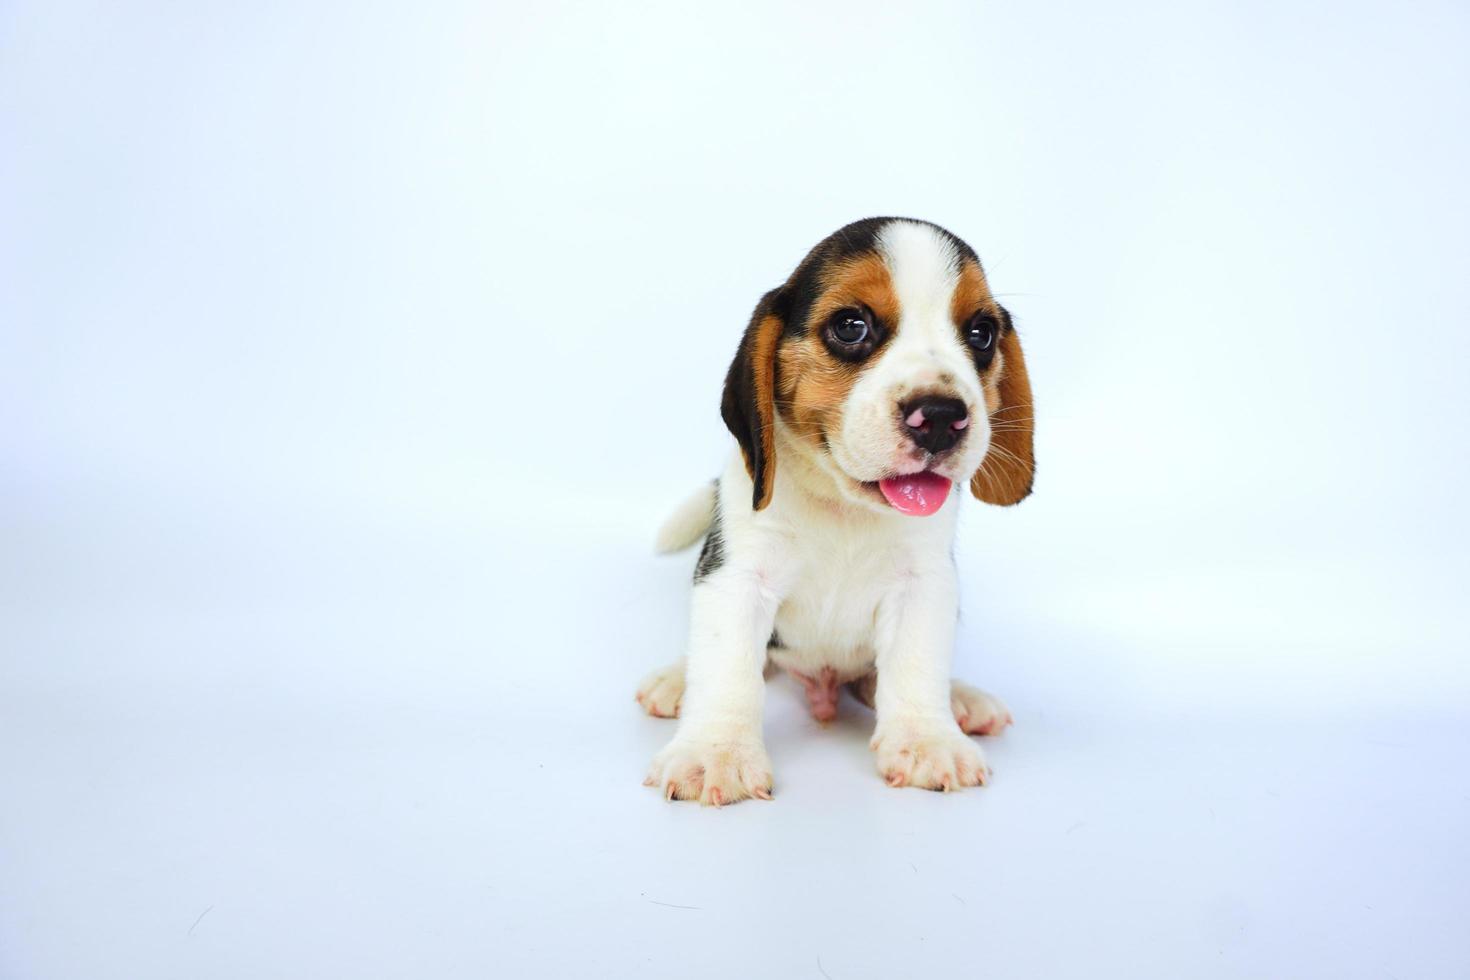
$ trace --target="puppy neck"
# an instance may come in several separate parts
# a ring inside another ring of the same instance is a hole
[[[783,421],[778,419],[775,428],[775,442],[778,461],[778,480],[787,486],[805,508],[839,520],[867,523],[882,519],[882,515],[866,501],[854,498],[852,487],[830,458],[822,459],[818,450],[804,442],[791,433]]]

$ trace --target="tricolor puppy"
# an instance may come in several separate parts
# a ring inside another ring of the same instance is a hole
[[[637,699],[651,715],[680,717],[676,736],[654,759],[647,782],[672,797],[718,805],[771,794],[774,779],[762,736],[763,682],[769,666],[784,668],[802,683],[816,719],[832,719],[842,685],[877,713],[873,746],[879,771],[890,785],[946,790],[985,783],[988,771],[980,749],[966,734],[996,734],[1012,719],[1000,700],[949,676],[958,610],[952,543],[962,486],[986,503],[1011,505],[1029,495],[1033,479],[1032,400],[1021,345],[1007,312],[994,300],[974,250],[949,232],[923,221],[883,218],[852,223],[816,245],[785,283],[760,299],[726,378],[721,414],[740,447],[719,479],[686,502],[660,532],[660,550],[676,550],[706,536],[694,577],[688,657],[646,680]]]

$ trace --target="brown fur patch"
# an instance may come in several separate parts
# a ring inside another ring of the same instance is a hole
[[[964,325],[980,310],[998,314],[997,305],[989,289],[988,283],[980,266],[972,260],[966,259],[962,266],[951,301],[951,316],[958,327]]]
[[[838,427],[840,408],[857,379],[861,365],[841,361],[831,356],[820,338],[812,335],[783,343],[778,356],[780,387],[777,401],[783,417],[797,437],[817,448],[821,448],[827,432]]]
[[[774,476],[776,461],[774,442],[774,425],[776,354],[783,327],[782,321],[774,315],[766,315],[757,325],[752,343],[751,355],[755,401],[760,422],[759,441],[764,460],[763,484],[758,488],[759,495],[754,504],[754,510],[761,510],[769,503],[774,487]],[[750,460],[746,459],[747,470],[755,477]]]
[[[990,407],[991,397],[987,389],[987,402],[992,430],[991,447],[971,483],[972,494],[980,500],[997,505],[1013,505],[1030,494],[1035,470],[1033,439],[1034,427],[1034,408],[1029,379],[1019,339],[1013,328],[1006,328],[998,341],[999,349],[990,371],[999,403],[998,407]]]
[[[890,331],[897,329],[900,310],[888,267],[877,254],[868,254],[835,264],[821,275],[823,290],[811,308],[808,321],[812,327],[824,323],[831,314],[846,306],[861,304],[872,310]]]
[[[865,364],[842,361],[829,353],[821,333],[828,318],[840,309],[860,305],[872,310],[890,336],[897,330],[900,308],[887,266],[878,255],[866,255],[840,262],[821,273],[822,291],[811,307],[804,336],[783,343],[778,354],[778,407],[795,434],[814,447],[822,448],[827,433],[840,425],[839,412]]]
[[[987,412],[992,415],[1000,409],[1002,403],[998,381],[1004,370],[1004,354],[998,350],[993,359],[982,380],[982,390]]]

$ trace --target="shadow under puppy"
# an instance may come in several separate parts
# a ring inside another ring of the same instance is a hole
[[[773,777],[761,730],[766,667],[783,667],[801,682],[817,719],[833,718],[841,685],[874,709],[876,765],[888,784],[947,790],[984,783],[989,773],[981,751],[966,733],[995,734],[1012,721],[1008,709],[992,695],[950,679],[958,604],[952,545],[961,484],[988,504],[1012,505],[1029,495],[1034,474],[1032,397],[1021,346],[1008,312],[993,298],[978,258],[970,246],[937,225],[911,219],[874,218],[848,225],[816,245],[786,282],[760,299],[726,378],[721,413],[739,446],[722,475],[683,504],[659,533],[660,550],[677,550],[706,536],[694,579],[687,658],[647,678],[636,697],[650,714],[680,718],[675,738],[655,757],[646,781],[668,797],[717,805],[771,795]]]

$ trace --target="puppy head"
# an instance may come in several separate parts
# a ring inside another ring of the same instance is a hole
[[[765,295],[756,308],[726,379],[721,413],[741,447],[754,486],[753,505],[758,511],[769,502],[774,485],[778,424],[784,435],[782,452],[796,452],[834,480],[842,497],[875,508],[925,516],[940,509],[954,482],[968,482],[975,497],[993,504],[1014,504],[1029,495],[1034,474],[1032,401],[1022,350],[1008,313],[994,300],[975,252],[953,235],[931,223],[881,217],[850,224],[818,244],[783,285]]]

